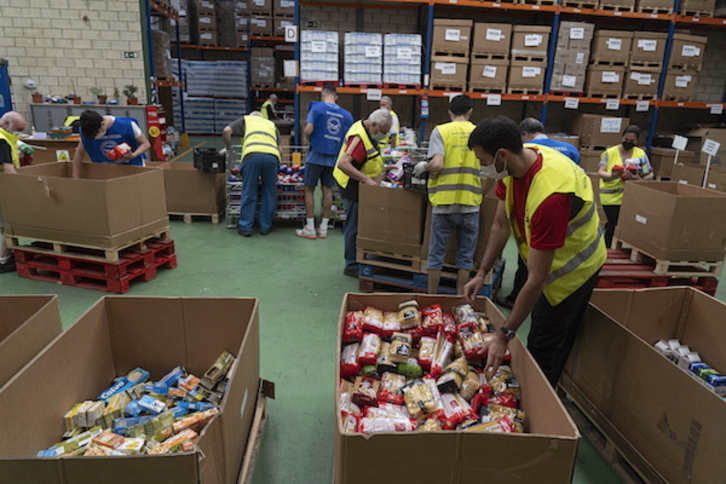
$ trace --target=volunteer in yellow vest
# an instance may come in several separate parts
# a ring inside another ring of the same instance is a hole
[[[388,110],[380,108],[370,114],[368,118],[355,122],[346,133],[333,173],[334,178],[341,188],[341,194],[346,214],[346,220],[344,228],[345,264],[344,274],[353,277],[358,277],[358,265],[356,261],[356,239],[358,231],[358,189],[360,183],[376,186],[380,183],[385,173],[385,166],[378,148],[378,143],[389,131],[392,123],[391,116]]]
[[[457,279],[457,294],[462,294],[464,286],[468,280],[473,266],[473,258],[479,234],[479,215],[482,198],[482,185],[480,175],[480,165],[473,152],[468,146],[469,137],[475,126],[469,121],[473,111],[473,102],[468,95],[458,95],[450,101],[448,112],[451,122],[439,125],[431,132],[427,161],[420,161],[414,169],[414,174],[419,177],[425,172],[429,172],[428,187],[429,200],[432,206],[431,232],[428,257],[428,293],[437,293],[444,261],[450,237],[455,231],[457,239],[456,255]]]
[[[261,112],[264,119],[270,120],[274,120],[278,119],[278,115],[275,108],[276,104],[278,98],[276,94],[271,94],[267,100],[262,104],[261,108]]]
[[[281,139],[280,134],[273,122],[263,118],[260,112],[254,111],[249,115],[243,116],[224,128],[222,135],[225,146],[219,153],[226,155],[231,148],[232,142],[232,137],[239,137],[242,150],[240,159],[243,184],[240,206],[240,213],[238,225],[238,234],[247,237],[251,236],[255,220],[255,214],[257,210],[258,180],[261,180],[260,186],[262,191],[258,217],[259,230],[261,235],[267,235],[272,229],[272,222],[277,202],[276,191],[281,149]]]
[[[645,180],[654,178],[654,171],[644,150],[636,146],[640,133],[639,128],[635,125],[630,125],[624,130],[622,143],[607,149],[601,156],[598,174],[601,178],[599,184],[600,200],[608,220],[605,229],[605,239],[606,247],[610,247],[619,216],[622,203],[625,184],[626,180]]]
[[[10,174],[17,174],[16,169],[20,167],[20,160],[18,150],[18,142],[20,133],[26,129],[26,122],[22,115],[13,111],[8,111],[0,117],[0,165],[2,172]],[[6,245],[5,240],[2,234],[3,230],[2,211],[0,209],[0,253],[0,273],[10,272],[15,271],[15,262],[12,254]]]
[[[571,349],[599,272],[606,258],[606,250],[600,227],[590,179],[572,160],[553,149],[533,144],[523,144],[517,124],[509,118],[497,116],[482,121],[472,133],[469,143],[481,163],[483,175],[499,180],[496,191],[500,200],[479,271],[465,287],[465,295],[472,300],[481,288],[484,276],[490,271],[507,243],[510,233],[514,234],[520,254],[527,264],[528,277],[515,302],[511,313],[496,336],[487,345],[487,369],[498,367],[505,355],[508,342],[531,311],[531,328],[528,338],[528,348],[552,385],[556,385]]]
[[[392,123],[389,131],[378,143],[379,150],[382,150],[388,146],[392,147],[396,147],[398,142],[398,133],[400,129],[400,123],[399,118],[393,109],[393,100],[388,96],[382,96],[379,103],[380,108],[384,108],[388,110],[392,118]]]

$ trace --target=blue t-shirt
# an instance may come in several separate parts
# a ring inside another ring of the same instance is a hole
[[[539,139],[535,139],[529,142],[530,143],[537,144],[549,147],[554,149],[560,152],[572,160],[579,165],[581,160],[580,153],[575,147],[575,146],[569,143],[557,140],[546,138],[541,138]]]
[[[97,139],[89,139],[81,135],[81,139],[86,150],[90,158],[93,162],[100,163],[125,164],[129,165],[144,166],[144,154],[138,157],[128,161],[114,161],[107,157],[107,153],[118,145],[126,143],[130,146],[132,152],[138,148],[139,144],[134,135],[132,123],[136,123],[135,119],[128,117],[116,117],[113,124],[101,138]]]
[[[305,122],[313,124],[313,130],[310,141],[310,149],[316,153],[309,162],[321,164],[334,167],[335,161],[346,133],[353,123],[353,117],[348,111],[333,103],[317,102],[310,102],[309,111]],[[334,158],[330,164],[330,156]]]

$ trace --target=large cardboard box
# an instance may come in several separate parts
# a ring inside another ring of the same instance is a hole
[[[217,46],[219,41],[217,31],[202,31],[198,33],[198,42],[200,46]]]
[[[633,31],[607,30],[597,30],[595,33],[592,48],[591,58],[595,61],[620,62],[624,64],[628,62],[630,54],[633,35]]]
[[[668,70],[663,92],[663,98],[667,100],[671,99],[683,101],[692,101],[695,93],[698,76],[696,72],[673,70]]]
[[[600,162],[600,158],[604,150],[597,149],[585,148],[580,148],[581,161],[580,165],[586,173],[597,173],[599,170]]]
[[[198,32],[213,31],[217,31],[217,16],[214,12],[210,14],[199,14],[197,18],[197,24],[196,24]]]
[[[259,382],[259,317],[257,300],[250,298],[177,298],[103,297],[0,391],[0,435],[13,437],[0,439],[0,483],[41,482],[45,484],[148,483],[172,482],[178,484],[236,483],[255,411]],[[148,370],[155,381],[179,364],[195,375],[203,374],[225,349],[237,357],[229,374],[229,387],[221,405],[221,414],[208,425],[198,441],[194,451],[161,456],[36,458],[37,452],[57,442],[64,431],[63,415],[76,402],[95,397],[108,387],[114,378],[138,367]]]
[[[656,147],[652,147],[649,159],[657,177],[661,177],[670,178],[675,160],[676,150],[672,148]],[[696,158],[696,153],[692,151],[682,150],[678,156],[678,163],[690,164],[695,162]]]
[[[621,96],[622,92],[625,75],[625,66],[612,66],[590,65],[587,70],[587,79],[585,89],[588,94],[600,94]]]
[[[630,59],[631,63],[662,63],[664,59],[665,48],[667,37],[666,33],[635,31],[633,37]]]
[[[248,10],[251,14],[272,16],[273,12],[273,0],[248,0]]]
[[[472,59],[469,76],[469,89],[500,90],[506,93],[506,88],[509,65],[509,60],[491,59],[486,60],[482,59]]]
[[[182,163],[171,162],[157,164],[163,170],[166,196],[167,209],[169,213],[184,214],[218,214],[223,211],[225,204],[225,173],[204,173],[196,169],[192,163]]]
[[[723,192],[726,192],[726,168],[721,168],[715,167],[708,171],[708,176],[706,180],[706,188]]]
[[[285,27],[294,25],[294,18],[289,16],[281,16],[275,15],[274,20],[274,36],[284,37],[285,33]]]
[[[490,23],[475,23],[471,51],[473,55],[477,54],[503,56],[505,60],[509,57],[510,53],[512,33],[512,24]]]
[[[83,163],[80,179],[72,179],[72,163],[50,163],[42,165],[21,168],[16,175],[0,174],[0,203],[2,207],[6,233],[13,236],[103,248],[116,248],[153,234],[168,227],[168,222],[163,172],[155,169],[139,167],[94,163]]]
[[[660,482],[683,483],[720,483],[726,473],[726,461],[723,457],[724,427],[726,420],[726,406],[721,399],[651,347],[659,340],[676,338],[696,352],[708,363],[722,372],[726,371],[726,353],[722,350],[726,342],[726,304],[689,287],[630,290],[595,290],[560,383],[568,390],[575,389],[580,401],[610,429],[608,439],[619,445],[627,446],[627,454],[647,462]]]
[[[712,17],[716,6],[716,0],[684,0],[681,4],[681,15],[689,15],[696,14],[699,16]]]
[[[673,2],[670,0],[637,0],[636,4],[639,10],[636,11],[659,13],[673,13]]]
[[[726,166],[726,129],[722,128],[703,127],[692,130],[685,135],[689,138],[687,149],[700,153],[698,161],[702,164],[706,164],[708,160],[708,154],[701,151],[704,141],[708,139],[721,143],[717,155],[712,157],[712,164]]]
[[[563,133],[548,133],[547,136],[551,139],[559,141],[566,142],[572,145],[579,150],[580,146],[580,137],[576,135],[572,135]]]
[[[405,482],[471,484],[485,482],[504,482],[515,484],[538,482],[545,476],[548,483],[567,483],[571,480],[579,433],[537,365],[519,340],[515,338],[507,345],[512,355],[511,366],[522,387],[521,408],[526,412],[525,434],[497,434],[450,431],[418,433],[377,433],[371,434],[345,433],[340,423],[340,409],[337,402],[335,415],[334,472],[333,481],[337,484],[368,483],[391,484]],[[369,295],[348,293],[344,298],[338,327],[338,362],[340,358],[341,331],[347,311],[363,309],[366,304],[385,310],[396,310],[399,303],[413,299],[411,294],[381,294]],[[437,296],[414,295],[421,307],[436,303],[441,303],[445,312],[467,301],[461,296]],[[479,298],[472,304],[476,310],[485,311],[496,327],[503,325],[504,317],[489,299]],[[405,449],[406,458],[402,458],[401,449]],[[337,372],[336,387],[340,376]]]
[[[704,177],[706,171],[705,166],[697,164],[687,164],[679,163],[673,166],[670,179],[673,182],[700,187],[702,186]]]
[[[512,42],[511,53],[513,57],[522,56],[542,59],[542,61],[546,60],[548,52],[549,38],[551,30],[550,26],[524,25],[514,25],[512,36]]]
[[[190,8],[194,11],[199,14],[215,14],[216,10],[216,0],[191,0],[189,3]]]
[[[622,141],[622,133],[629,124],[631,119],[624,117],[617,117],[596,115],[583,113],[579,113],[575,118],[574,124],[571,132],[580,136],[581,146],[588,147],[607,147],[615,145]]]
[[[706,45],[708,41],[708,37],[675,33],[669,61],[669,68],[676,68],[680,67],[689,68],[693,70],[700,70],[704,57]]]
[[[250,35],[263,36],[272,36],[274,29],[274,24],[272,16],[263,16],[257,15],[249,17],[249,31]]]
[[[508,77],[508,89],[542,90],[543,88],[545,73],[546,70],[544,65],[537,62],[512,60],[510,65]]]
[[[54,295],[24,296],[9,296],[0,296],[0,363],[0,389],[4,386],[23,366],[31,360],[49,343],[62,332],[58,303],[58,296]]]
[[[295,8],[295,0],[274,0],[273,12],[275,16],[276,15],[293,16]]]
[[[412,190],[388,188],[361,184],[359,188],[359,215],[357,248],[389,252],[416,257],[420,255],[422,239],[426,201],[426,193]]]
[[[467,78],[467,71],[469,63],[468,59],[459,57],[441,56],[432,56],[431,61],[431,72],[430,85],[433,87],[448,87],[465,89]]]
[[[626,74],[623,89],[624,96],[643,96],[646,98],[650,97],[654,98],[657,96],[658,84],[660,73],[660,69],[638,68],[628,68]]]
[[[470,48],[471,35],[473,24],[473,20],[457,19],[434,19],[434,31],[432,48],[434,53],[458,53],[469,54]]]
[[[624,197],[618,222],[619,238],[658,259],[674,261],[723,261],[726,247],[726,194],[675,182],[642,181],[626,183]]]

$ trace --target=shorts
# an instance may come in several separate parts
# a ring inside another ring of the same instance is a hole
[[[432,214],[432,220],[431,235],[429,243],[428,268],[432,270],[442,270],[448,244],[451,234],[455,231],[457,236],[456,259],[456,268],[465,270],[473,268],[473,258],[479,235],[479,223],[480,215],[478,211],[471,213]]]
[[[323,187],[332,188],[335,184],[335,180],[333,176],[333,167],[307,163],[305,166],[304,185],[310,187],[316,187],[319,180]]]

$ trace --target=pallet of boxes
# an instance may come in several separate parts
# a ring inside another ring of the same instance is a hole
[[[583,113],[578,113],[575,117],[571,132],[578,136],[580,141],[581,167],[588,173],[598,173],[600,157],[604,150],[621,142],[622,138],[622,133],[629,124],[631,119],[624,117],[607,116]]]
[[[219,45],[218,25],[216,0],[189,0],[190,25],[197,43],[199,46],[215,46]]]
[[[693,101],[695,96],[698,77],[703,65],[705,49],[708,39],[707,37],[675,33],[667,68],[667,73],[663,93],[663,100]]]
[[[466,91],[466,87],[470,53],[470,49],[473,21],[460,19],[434,19],[434,28],[429,86],[433,89],[440,89]]]
[[[164,176],[160,169],[92,163],[83,164],[79,179],[72,177],[71,163],[55,163],[21,168],[17,175],[0,174],[0,204],[3,209],[6,241],[15,253],[18,275],[27,278],[116,293],[126,293],[132,281],[149,281],[155,278],[159,269],[177,267],[174,243],[170,238],[165,195]]]
[[[512,29],[512,39],[510,63],[507,86],[507,94],[539,95],[543,93],[548,54],[548,49],[551,27],[534,25],[514,25]]]
[[[584,92],[591,46],[594,33],[594,24],[579,22],[561,22],[555,53],[554,65],[550,91],[568,93],[580,93]]]
[[[470,70],[469,79],[469,92],[484,92],[506,94],[506,90],[509,68],[513,25],[497,23],[475,23],[472,41]]]

